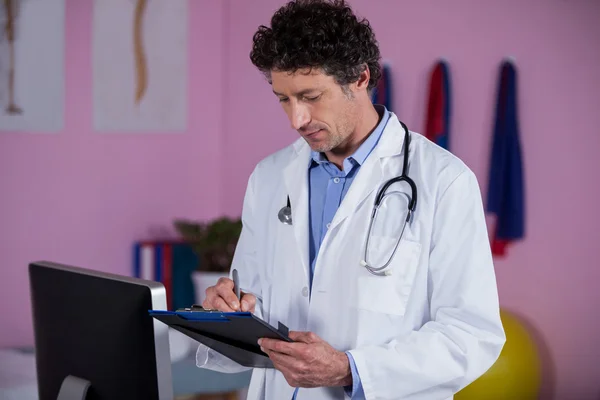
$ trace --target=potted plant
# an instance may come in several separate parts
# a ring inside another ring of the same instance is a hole
[[[205,290],[216,283],[220,277],[228,277],[235,249],[241,233],[242,225],[241,219],[235,219],[223,217],[205,222],[182,220],[174,220],[174,226],[179,235],[191,246],[198,258],[199,264],[196,270],[192,274],[192,279],[194,283],[196,303],[201,304],[205,296]]]

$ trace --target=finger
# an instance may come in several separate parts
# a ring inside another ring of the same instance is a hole
[[[214,309],[225,312],[232,312],[234,311],[220,296],[217,292],[216,286],[213,286],[206,289],[206,297],[202,303],[202,307],[206,309]]]
[[[281,369],[285,369],[291,371],[295,370],[299,361],[292,356],[285,354],[267,350],[266,353],[276,366],[277,366]]]
[[[215,309],[212,305],[212,303],[207,299],[206,299],[202,302],[201,306],[205,309]]]
[[[219,279],[219,280],[215,288],[218,295],[226,302],[228,306],[235,311],[238,311],[240,306],[239,304],[239,300],[236,296],[233,290],[234,286],[233,281],[228,278],[223,277]]]
[[[298,331],[290,331],[287,336],[295,342],[306,343],[315,343],[321,341],[322,341],[322,339],[312,332]]]
[[[295,355],[299,350],[295,348],[294,343],[290,343],[282,340],[277,339],[265,338],[261,338],[258,342],[265,353],[265,350],[278,353],[290,355]]]
[[[234,282],[230,278],[224,277],[220,277],[217,282],[215,286],[214,285],[215,288],[224,287],[228,289],[233,291],[234,287]]]
[[[234,312],[238,310],[236,310],[230,307],[230,305],[221,297],[215,297],[212,301],[212,308],[220,311],[227,312]]]
[[[241,309],[242,311],[246,311],[255,312],[256,298],[254,295],[250,294],[244,294],[242,295],[241,304]]]
[[[283,348],[282,350],[281,340],[268,338],[262,338],[258,340],[258,343],[264,352],[268,351],[275,352],[282,352]]]
[[[214,308],[212,304],[213,299],[216,297],[216,291],[213,285],[212,287],[208,287],[205,291],[205,298],[202,303],[202,307],[206,309],[212,309]]]

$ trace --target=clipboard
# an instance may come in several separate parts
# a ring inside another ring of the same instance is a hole
[[[228,312],[200,310],[186,311],[149,310],[149,315],[174,329],[209,347],[243,366],[257,368],[274,368],[273,364],[266,353],[262,352],[258,343],[259,338],[272,338],[292,342],[288,335],[289,330],[284,324],[280,323],[277,329],[250,312]]]

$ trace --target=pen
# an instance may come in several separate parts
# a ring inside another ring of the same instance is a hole
[[[240,299],[240,292],[239,281],[239,277],[237,269],[233,269],[232,274],[232,276],[234,284],[234,291],[236,296],[239,301]]]

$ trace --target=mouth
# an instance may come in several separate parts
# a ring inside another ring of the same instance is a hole
[[[305,134],[305,137],[309,138],[314,136],[318,134],[322,131],[322,129],[318,129],[318,130]]]

